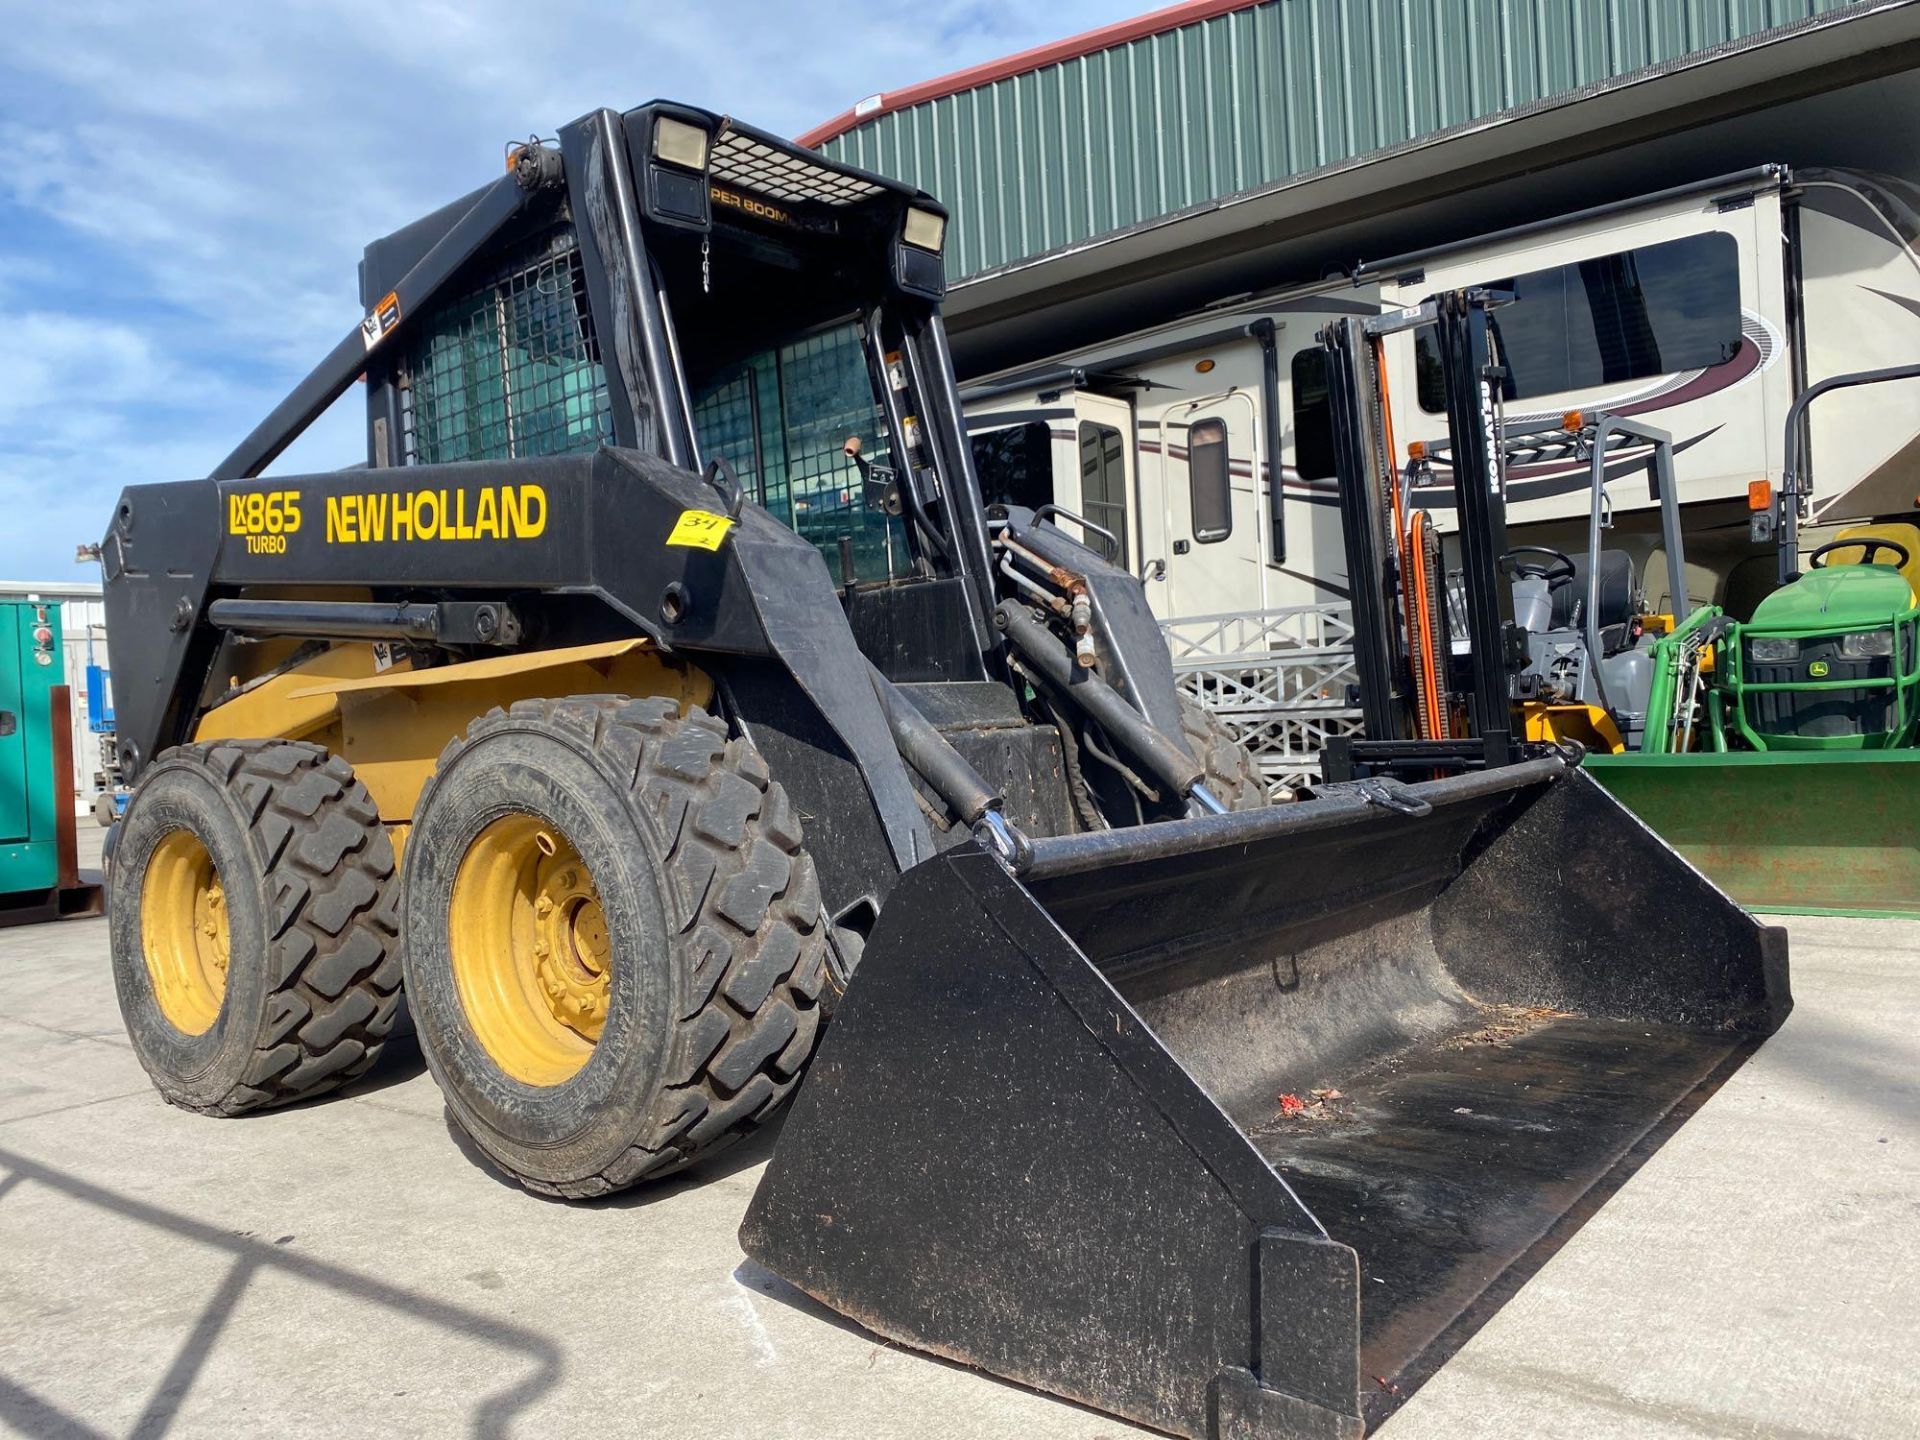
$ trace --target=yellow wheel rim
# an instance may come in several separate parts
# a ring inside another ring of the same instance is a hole
[[[143,954],[159,1008],[167,1022],[186,1035],[201,1035],[211,1028],[218,1017],[226,987],[230,953],[229,923],[222,881],[205,846],[187,830],[166,833],[152,854],[143,881],[140,907]]]
[[[511,1077],[529,1085],[552,1086],[569,1080],[585,1066],[602,1034],[608,1009],[612,956],[606,917],[591,875],[575,848],[549,823],[529,815],[510,815],[490,823],[471,843],[456,873],[449,911],[448,932],[453,978],[470,1027],[492,1060]]]

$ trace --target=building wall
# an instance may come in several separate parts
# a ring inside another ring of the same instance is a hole
[[[829,155],[921,186],[953,208],[948,275],[969,276],[1137,222],[1799,22],[1851,8],[1857,0],[1267,0],[1240,10],[873,117],[820,147]]]

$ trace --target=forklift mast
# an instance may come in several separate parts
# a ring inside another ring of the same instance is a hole
[[[1669,591],[1684,613],[1686,594],[1684,549],[1670,435],[1627,415],[1604,412],[1509,424],[1502,418],[1498,310],[1508,296],[1469,289],[1441,295],[1416,308],[1369,319],[1345,319],[1321,332],[1329,363],[1343,529],[1354,593],[1356,652],[1366,738],[1330,744],[1330,779],[1381,772],[1408,775],[1509,764],[1569,736],[1555,728],[1554,711],[1584,712],[1582,742],[1610,748],[1636,741],[1645,718],[1638,668],[1618,664],[1621,644],[1610,647],[1602,612],[1603,533],[1610,523],[1609,484],[1642,470],[1659,515]],[[1448,410],[1449,439],[1411,447],[1404,470],[1395,473],[1381,443],[1391,432],[1384,380],[1367,367],[1378,362],[1380,336],[1418,326],[1433,331]],[[1539,545],[1510,546],[1505,520],[1508,467],[1570,462],[1585,466],[1590,493],[1584,578],[1572,557]],[[1448,469],[1458,514],[1458,566],[1445,585],[1453,604],[1435,618],[1438,558],[1412,543],[1425,519],[1416,504],[1438,466]],[[1439,694],[1420,701],[1416,646],[1441,649]],[[1448,621],[1464,625],[1464,654],[1454,654]],[[1393,544],[1382,532],[1386,515],[1394,516]],[[1629,599],[1641,603],[1628,566]]]
[[[1509,588],[1499,582],[1499,563],[1507,548],[1504,466],[1499,437],[1501,365],[1492,311],[1508,297],[1478,289],[1445,293],[1415,308],[1367,318],[1343,318],[1320,332],[1326,351],[1342,524],[1355,609],[1355,641],[1366,739],[1330,743],[1327,778],[1334,781],[1377,772],[1419,775],[1445,770],[1504,766],[1520,757],[1511,712],[1527,657],[1525,634],[1516,622]],[[1456,500],[1470,680],[1465,689],[1469,735],[1450,739],[1415,739],[1399,556],[1382,522],[1394,506],[1388,488],[1403,481],[1374,438],[1383,433],[1379,387],[1372,371],[1377,338],[1429,324],[1434,327],[1443,370]]]

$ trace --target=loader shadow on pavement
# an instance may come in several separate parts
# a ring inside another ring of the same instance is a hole
[[[482,1397],[474,1407],[470,1430],[477,1437],[508,1435],[514,1419],[559,1382],[564,1368],[561,1349],[545,1336],[478,1311],[435,1299],[267,1242],[223,1232],[216,1227],[76,1177],[0,1147],[0,1202],[21,1183],[46,1186],[67,1198],[233,1257],[213,1297],[202,1307],[172,1363],[129,1432],[137,1440],[158,1440],[170,1431],[182,1403],[246,1291],[262,1272],[276,1272],[521,1355],[536,1366],[530,1374],[500,1392]],[[0,1419],[38,1440],[105,1434],[46,1401],[6,1375],[0,1373]]]

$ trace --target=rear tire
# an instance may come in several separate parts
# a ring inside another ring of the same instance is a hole
[[[1188,752],[1205,768],[1204,782],[1218,800],[1234,811],[1265,808],[1269,804],[1266,787],[1251,752],[1217,716],[1183,693],[1180,697],[1182,740]]]
[[[235,740],[176,748],[162,755],[142,778],[118,830],[109,906],[112,961],[119,1004],[136,1053],[165,1099],[189,1111],[226,1116],[312,1098],[350,1082],[372,1068],[401,1010],[394,854],[374,804],[345,761],[317,746],[287,741]]]
[[[731,1145],[772,1113],[795,1087],[819,1031],[827,943],[818,887],[792,806],[749,741],[730,738],[722,721],[664,698],[583,697],[519,703],[481,718],[445,751],[416,811],[402,908],[408,990],[421,1047],[453,1118],[495,1165],[533,1192],[571,1198],[602,1196]],[[568,907],[587,922],[551,928]]]

